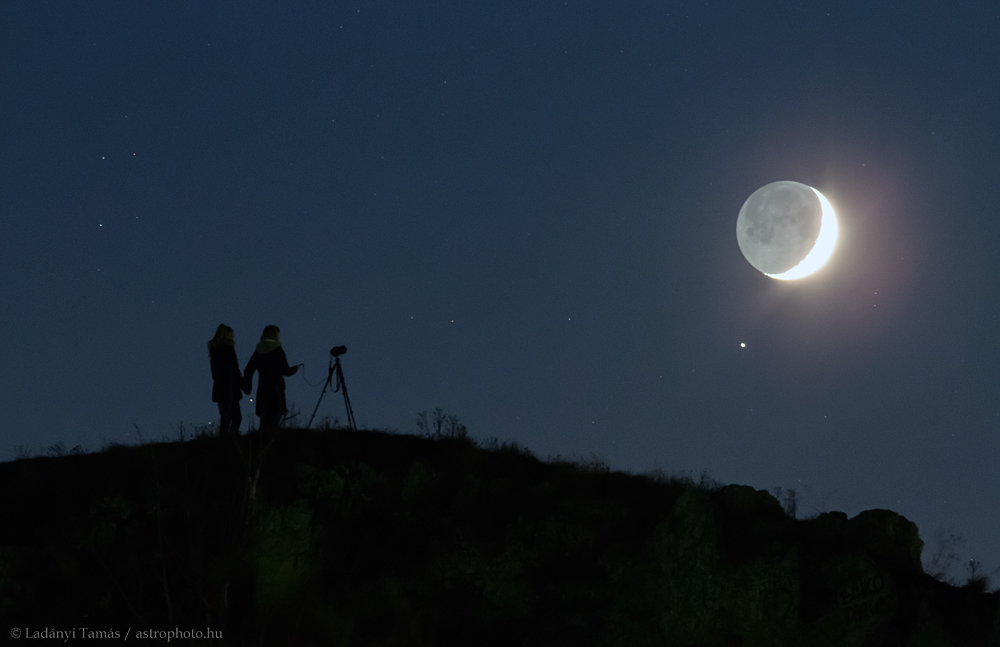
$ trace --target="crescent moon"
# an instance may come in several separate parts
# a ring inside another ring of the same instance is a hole
[[[809,187],[814,191],[822,206],[822,212],[820,232],[810,252],[801,260],[799,264],[786,271],[779,274],[765,274],[770,277],[781,280],[792,280],[801,278],[811,274],[823,266],[832,254],[837,238],[839,229],[835,213],[829,201],[815,188]]]

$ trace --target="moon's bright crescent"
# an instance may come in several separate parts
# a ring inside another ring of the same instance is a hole
[[[802,278],[818,270],[831,256],[837,239],[838,231],[838,225],[834,211],[829,201],[815,188],[810,187],[816,194],[821,204],[822,210],[820,232],[811,250],[797,265],[786,271],[779,274],[767,274],[769,277],[782,280],[790,280]]]

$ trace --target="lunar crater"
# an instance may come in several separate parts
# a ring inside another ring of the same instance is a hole
[[[777,278],[800,265],[814,249],[829,219],[825,217],[825,206],[818,191],[806,185],[792,181],[778,181],[764,186],[753,193],[742,206],[737,221],[737,241],[742,252],[751,265],[763,273]]]

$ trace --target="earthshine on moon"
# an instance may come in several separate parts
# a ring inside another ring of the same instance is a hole
[[[838,227],[834,211],[828,200],[816,189],[794,181],[779,181],[768,184],[754,192],[743,205],[739,213],[736,230],[739,247],[750,264],[769,277],[784,280],[798,279],[808,275],[820,268],[832,254],[837,237]]]

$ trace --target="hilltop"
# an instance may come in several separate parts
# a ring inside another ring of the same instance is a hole
[[[0,466],[0,619],[20,628],[205,629],[223,632],[213,644],[378,645],[617,645],[638,646],[967,645],[1000,646],[1000,595],[977,586],[955,587],[922,572],[922,544],[916,525],[890,510],[868,510],[852,518],[834,511],[801,521],[788,516],[773,495],[746,486],[700,487],[689,480],[614,472],[601,465],[539,460],[516,445],[478,446],[463,434],[433,438],[373,431],[286,429],[264,450],[257,432],[228,443],[207,434],[185,441],[112,447],[100,453],[20,459]]]

